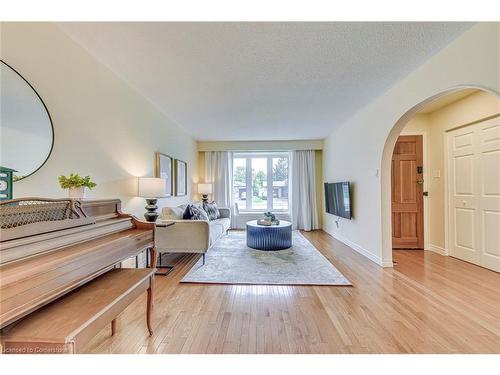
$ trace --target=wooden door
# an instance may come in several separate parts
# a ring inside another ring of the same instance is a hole
[[[413,136],[401,136],[399,137],[394,150],[392,160],[392,240],[393,248],[398,249],[423,249],[424,245],[423,216],[423,160],[422,135],[415,135]]]
[[[499,117],[448,132],[448,160],[449,238],[450,255],[475,264],[500,272],[500,119]]]

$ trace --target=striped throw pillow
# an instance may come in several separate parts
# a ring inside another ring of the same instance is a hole
[[[203,205],[203,209],[207,212],[209,220],[215,220],[219,218],[220,218],[220,213],[215,202],[210,203],[206,202],[204,202]]]
[[[191,216],[190,220],[200,220],[207,221],[210,219],[209,218],[206,211],[204,210],[202,205],[200,204],[192,204],[188,206]]]

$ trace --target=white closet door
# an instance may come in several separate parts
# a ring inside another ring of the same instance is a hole
[[[500,272],[500,118],[495,118],[452,131],[448,133],[448,157],[449,235],[449,246],[451,255],[469,262]]]
[[[482,226],[481,230],[483,239],[482,244],[482,258],[481,265],[500,272],[500,117],[478,124],[480,128],[479,144],[480,154],[481,182],[480,180],[481,189],[480,193],[481,215]]]
[[[449,219],[450,223],[449,238],[451,255],[469,262],[480,264],[480,220],[478,196],[478,187],[479,168],[477,154],[478,134],[474,126],[470,126],[450,132],[448,137],[449,167]]]

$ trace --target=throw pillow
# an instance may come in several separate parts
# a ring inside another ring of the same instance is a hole
[[[162,210],[161,219],[164,220],[176,220],[183,219],[184,209],[180,207],[164,207]]]
[[[209,219],[207,213],[203,208],[204,207],[200,204],[191,204],[189,207],[190,212],[191,216],[191,220],[198,220],[209,221]]]
[[[203,204],[203,208],[206,212],[208,216],[209,220],[215,220],[219,218],[220,218],[220,213],[215,202],[207,203],[209,202],[204,202]]]
[[[188,204],[185,209],[183,215],[182,219],[183,218],[185,220],[191,220],[191,213],[190,208],[191,204]]]

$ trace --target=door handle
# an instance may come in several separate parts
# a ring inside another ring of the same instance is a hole
[[[462,202],[463,207],[464,205],[465,207],[467,203],[464,199]]]

